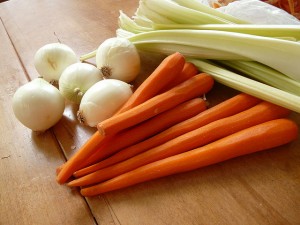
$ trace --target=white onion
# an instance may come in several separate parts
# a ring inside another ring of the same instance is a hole
[[[81,101],[77,115],[80,122],[91,127],[95,127],[100,122],[112,116],[129,98],[133,94],[132,89],[130,85],[125,82],[119,80],[113,79],[106,79],[100,81],[95,84],[86,92]]]
[[[96,62],[97,66],[102,72],[104,77],[113,79],[117,79],[128,83],[132,81],[136,78],[140,71],[140,58],[137,50],[134,44],[133,44],[128,40],[124,38],[114,37],[115,38],[110,38],[104,41],[98,48],[96,54]]]
[[[59,78],[60,78],[61,74],[66,67],[78,61],[76,55],[72,49],[66,45],[65,44],[57,43],[51,43],[43,46],[37,51],[34,57],[34,65],[37,71],[41,76],[41,77],[50,82],[58,82]]]
[[[60,93],[57,88],[50,84],[42,78],[37,78],[22,86],[16,91],[14,95],[12,104],[14,113],[17,119],[25,126],[30,129],[34,131],[44,131],[48,129],[57,123],[61,118],[63,114],[65,106],[64,99]]]
[[[83,96],[88,89],[93,85],[99,81],[103,79],[103,77],[100,70],[98,69],[94,66],[90,64],[86,63],[76,63],[67,67],[63,72],[59,80],[59,89],[63,96],[70,101],[79,104]]]

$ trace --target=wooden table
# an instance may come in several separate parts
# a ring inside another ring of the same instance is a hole
[[[98,224],[158,225],[165,224],[180,225],[201,224],[206,225],[219,224],[253,225],[300,224],[300,141],[267,151],[238,158],[194,171],[156,180],[91,198],[83,198],[76,189],[70,189],[55,182],[55,169],[74,153],[95,130],[79,125],[74,117],[77,107],[67,104],[63,118],[59,123],[42,135],[36,135],[19,123],[14,117],[11,105],[12,96],[19,86],[38,76],[33,65],[33,56],[37,49],[45,44],[59,40],[73,48],[79,56],[94,49],[106,38],[114,36],[120,8],[131,16],[137,7],[139,0],[116,0],[112,1],[106,0],[97,1],[91,0],[82,1],[76,0],[53,0],[49,1],[39,0],[11,0],[0,4],[0,128],[0,225],[7,225],[46,225],[51,224],[55,225]],[[218,84],[208,96],[208,100],[214,104],[233,95],[235,91]],[[299,123],[299,114],[294,113],[290,116]],[[145,67],[149,73],[151,67]]]

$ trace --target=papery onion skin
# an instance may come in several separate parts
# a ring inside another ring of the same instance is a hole
[[[64,99],[58,90],[58,89],[53,86],[43,79],[41,78],[37,78],[32,81],[20,87],[15,93],[13,97],[12,105],[15,116],[22,124],[31,130],[41,132],[45,131],[50,128],[54,125],[60,120],[62,116],[64,111],[65,105]]]
[[[133,93],[131,85],[119,80],[113,79],[106,79],[98,82],[94,85],[86,92],[81,101],[78,113],[77,114],[79,122],[91,127],[96,127],[98,123],[114,115],[120,108],[130,97]]]
[[[50,82],[58,82],[59,78],[60,78],[61,74],[66,67],[78,61],[77,57],[74,51],[68,46],[64,44],[60,43],[51,43],[43,46],[37,51],[34,57],[34,65],[37,71],[43,79],[44,79]]]
[[[82,98],[86,91],[93,85],[99,81],[103,79],[103,77],[100,70],[98,69],[94,66],[90,64],[86,63],[76,63],[67,67],[63,72],[59,80],[59,89],[63,96],[68,100],[76,104],[80,104]]]
[[[96,62],[97,66],[102,72],[104,77],[113,79],[117,79],[128,83],[134,80],[138,75],[140,71],[141,65],[140,57],[135,45],[125,38],[114,37],[105,40],[98,48],[96,54]]]

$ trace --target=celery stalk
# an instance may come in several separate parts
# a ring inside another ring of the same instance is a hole
[[[178,29],[203,30],[212,30],[227,31],[240,33],[256,35],[270,37],[292,37],[297,40],[300,40],[300,26],[296,25],[271,25],[237,24],[205,24],[201,25],[189,24],[160,24],[152,23],[153,30],[157,30]]]
[[[151,10],[177,23],[186,24],[186,23],[191,24],[197,24],[218,23],[233,23],[223,18],[216,16],[210,14],[185,7],[181,6],[178,4],[170,0],[159,1],[155,0],[142,0],[140,1],[144,2],[146,7]]]
[[[245,77],[225,69],[203,60],[189,58],[188,61],[193,63],[197,66],[199,70],[211,74],[216,81],[227,86],[237,90],[251,95],[261,99],[281,106],[289,109],[296,112],[300,113],[300,97],[292,94],[273,87],[259,82]]]
[[[217,61],[222,65],[224,65],[237,71],[241,72],[246,75],[269,85],[293,94],[300,96],[300,83],[288,77],[281,73],[262,64],[256,62],[242,61],[231,61],[227,60],[225,61]]]
[[[136,12],[136,17],[141,17],[143,16],[149,19],[151,22],[158,23],[160,22],[166,24],[175,24],[175,20],[174,22],[172,19],[160,14],[160,13],[155,10],[155,7],[152,7],[154,8],[148,6],[147,1],[143,0],[141,0],[139,4],[139,6]]]
[[[154,30],[151,28],[141,26],[137,24],[125,14],[121,11],[120,10],[119,21],[119,27],[126,30],[129,30],[134,33],[139,33],[143,32],[152,31]]]
[[[203,59],[225,60],[248,60],[245,57],[235,54],[223,51],[211,49],[203,47],[198,47],[191,45],[186,45],[167,43],[145,43],[147,44],[139,43],[135,43],[135,46],[140,50],[141,50],[154,53],[158,53],[166,55],[169,55],[175,52],[180,52],[182,55],[191,57],[195,57]]]
[[[134,33],[128,31],[120,28],[116,30],[116,36],[119,37],[124,38],[128,38],[135,35],[134,34]]]
[[[159,31],[154,31],[137,34],[128,39],[135,44],[160,43],[168,43],[186,45],[198,47],[203,47],[222,51],[236,54],[252,60],[259,62],[277,70],[295,80],[300,81],[300,65],[299,61],[300,57],[300,43],[296,42],[283,40],[267,37],[223,31],[207,30],[157,30]]]
[[[172,0],[182,6],[195,10],[199,11],[200,12],[205,13],[216,16],[220,18],[222,18],[233,23],[240,24],[247,24],[248,22],[241,20],[228,14],[225,14],[221,12],[203,4],[196,0]]]

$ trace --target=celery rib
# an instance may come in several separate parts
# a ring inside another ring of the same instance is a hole
[[[218,23],[231,23],[231,22],[223,18],[218,17],[207,13],[198,11],[188,8],[181,6],[178,4],[172,1],[168,0],[161,1],[153,0],[142,0],[140,1],[144,2],[147,8],[154,11],[163,16],[177,23],[181,23],[186,24],[184,23],[197,24]]]
[[[227,86],[237,90],[254,96],[261,99],[281,106],[289,109],[298,113],[300,113],[300,97],[292,94],[273,87],[245,77],[235,73],[222,68],[206,61],[201,60],[197,59],[189,58],[188,61],[191,62],[197,66],[199,70],[208,73],[212,75],[216,81]]]
[[[300,83],[292,79],[277,71],[266,66],[256,62],[242,61],[231,61],[227,60],[225,61],[218,61],[218,63],[222,63],[221,64],[240,72],[257,80],[277,88],[293,94],[300,96]]]
[[[141,0],[139,4],[139,6],[136,12],[136,16],[139,17],[144,16],[150,20],[152,24],[153,22],[158,23],[160,22],[166,24],[175,24],[175,20],[174,22],[172,19],[160,14],[160,13],[155,10],[155,6],[154,9],[148,6],[147,2],[143,0]]]
[[[283,40],[267,37],[223,31],[207,30],[161,30],[148,32],[135,35],[128,39],[134,43],[167,43],[178,44],[209,48],[222,51],[236,54],[255,61],[259,62],[277,70],[295,80],[300,81],[300,65],[299,61],[300,55],[300,43],[296,42]]]
[[[203,47],[198,47],[189,45],[168,43],[166,42],[158,42],[160,43],[150,42],[145,43],[134,42],[135,46],[139,49],[144,51],[156,53],[160,53],[165,55],[169,55],[175,52],[180,52],[182,55],[191,57],[195,57],[203,59],[225,60],[248,60],[248,59],[242,56],[235,54],[223,51],[211,49]]]
[[[121,11],[120,10],[119,21],[118,19],[119,27],[126,30],[129,30],[134,33],[140,33],[149,31],[153,31],[153,29],[151,28],[144,27],[140,26],[137,24],[125,14]]]
[[[162,24],[152,23],[153,30],[187,29],[190,30],[214,30],[234,32],[247,34],[263,36],[268,37],[291,37],[297,40],[300,40],[300,26],[296,25],[271,25],[237,24],[205,24],[201,25],[197,24],[198,25],[192,24]]]
[[[222,18],[233,23],[240,24],[247,24],[248,22],[241,20],[235,17],[228,14],[225,14],[221,12],[203,4],[196,0],[172,0],[182,6],[187,7],[191,9],[196,10],[200,12],[205,13],[216,16],[220,18]]]

